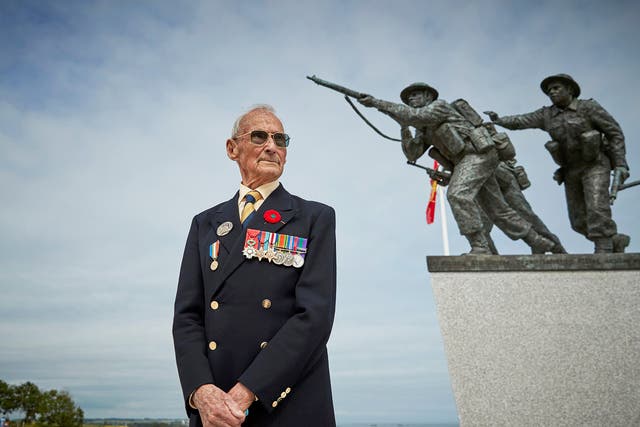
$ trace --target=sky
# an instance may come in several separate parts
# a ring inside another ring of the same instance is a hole
[[[338,289],[335,323],[328,345],[337,422],[456,422],[456,410],[425,257],[443,254],[440,211],[433,225],[424,222],[430,182],[423,171],[406,165],[398,143],[382,139],[359,119],[339,94],[311,83],[305,76],[316,76],[398,103],[401,89],[416,80],[432,84],[446,101],[464,98],[478,111],[493,110],[503,115],[528,112],[550,103],[538,85],[548,74],[569,73],[580,83],[583,98],[594,98],[618,120],[625,134],[632,181],[637,179],[640,132],[638,113],[640,62],[638,54],[640,3],[633,1],[287,1],[69,1],[1,0],[0,13],[0,378],[15,385],[30,380],[43,389],[66,389],[89,417],[184,417],[170,331],[179,265],[192,216],[232,196],[241,182],[236,165],[226,157],[224,146],[234,120],[254,103],[273,104],[292,139],[282,183],[289,192],[334,206],[337,215]],[[571,253],[591,253],[593,244],[570,229],[563,189],[551,181],[555,166],[543,146],[550,137],[540,130],[508,131],[533,186],[524,192],[534,209]],[[620,231],[632,236],[629,252],[640,249],[638,189],[621,191],[612,212]],[[527,254],[529,247],[494,230],[492,236],[502,254]],[[363,108],[363,114],[385,133],[398,138],[399,125],[377,111]],[[469,248],[447,212],[451,253],[457,256]]]

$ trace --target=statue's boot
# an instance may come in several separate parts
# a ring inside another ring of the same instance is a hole
[[[551,249],[550,252],[554,254],[567,254],[566,250],[561,243],[558,237],[554,234],[544,235],[546,234],[540,234],[544,237],[550,240],[554,243],[554,245]],[[535,253],[532,247],[532,254]]]
[[[543,254],[551,251],[555,247],[556,243],[538,234],[532,227],[527,234],[523,239],[524,242],[528,244],[531,248],[532,254]]]
[[[613,248],[613,252],[616,253],[624,253],[627,246],[629,246],[630,242],[630,236],[624,234],[618,233],[620,234],[615,234],[612,238]]]
[[[489,233],[486,233],[486,237],[491,254],[495,255],[499,255],[499,253],[492,238]]]
[[[554,246],[551,250],[552,253],[557,254],[567,254],[566,250],[561,243],[559,239],[555,234],[551,234],[551,236],[544,236],[546,237],[553,241],[555,245]]]
[[[468,255],[491,255],[492,253],[489,243],[485,234],[482,230],[481,231],[466,235],[465,236],[470,243],[471,249]]]
[[[594,245],[594,253],[613,253],[613,237],[605,237],[603,238],[597,238],[593,239]]]

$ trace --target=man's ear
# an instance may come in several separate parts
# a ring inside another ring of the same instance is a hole
[[[237,160],[238,154],[238,146],[236,141],[230,138],[226,142],[226,149],[228,157],[232,160]]]

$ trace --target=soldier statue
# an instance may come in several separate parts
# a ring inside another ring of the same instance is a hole
[[[523,239],[531,248],[534,253],[550,252],[555,246],[554,242],[542,236],[525,220],[512,209],[504,199],[494,173],[500,162],[494,142],[485,127],[472,123],[449,103],[438,99],[438,91],[425,83],[414,83],[403,90],[400,96],[405,105],[377,99],[369,95],[357,96],[358,102],[368,107],[374,107],[388,115],[400,124],[403,137],[403,150],[409,160],[414,160],[424,153],[425,147],[431,145],[452,164],[453,168],[447,192],[447,197],[461,234],[467,238],[471,247],[470,254],[492,254],[482,222],[482,211],[476,200],[479,197],[486,201],[487,214],[494,223],[512,239]],[[416,138],[409,138],[411,131],[408,126],[416,128]]]
[[[617,227],[612,217],[609,199],[609,186],[611,169],[621,184],[629,175],[629,169],[625,157],[625,142],[623,133],[618,123],[608,112],[593,99],[584,100],[578,99],[580,88],[577,82],[568,74],[557,74],[545,78],[540,85],[543,92],[548,95],[553,105],[541,108],[531,113],[501,117],[493,111],[485,112],[495,124],[511,130],[535,128],[547,131],[553,139],[545,144],[554,161],[561,167],[554,173],[554,179],[560,184],[564,183],[570,223],[574,230],[594,242],[594,253],[624,252],[630,241],[629,236],[617,233]]]

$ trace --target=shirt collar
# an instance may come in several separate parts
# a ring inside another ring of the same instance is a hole
[[[257,191],[261,194],[263,202],[280,184],[277,179],[276,181],[270,182],[262,185],[255,189],[250,188],[241,183],[240,185],[239,194],[238,205],[242,202],[244,198],[247,193],[253,190]]]
[[[568,106],[564,109],[562,109],[554,105],[552,106],[553,114],[554,115],[556,115],[564,111],[568,110],[577,111],[578,102],[578,98],[574,98]]]

